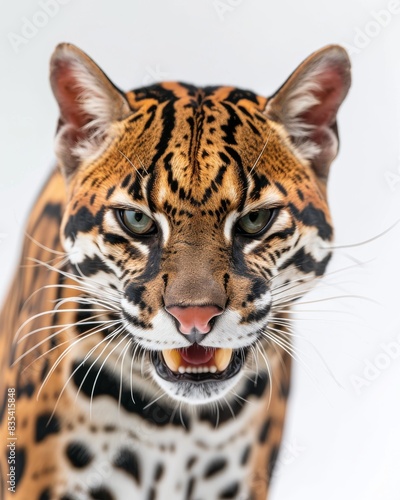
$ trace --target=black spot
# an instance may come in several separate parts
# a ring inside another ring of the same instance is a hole
[[[238,482],[234,482],[229,486],[222,491],[219,496],[220,499],[231,499],[236,498],[240,487]]]
[[[268,466],[268,476],[270,480],[276,463],[279,451],[279,447],[275,445],[272,449],[269,457]]]
[[[92,306],[89,304],[80,304],[80,307],[76,314],[75,328],[79,334],[83,334],[93,327],[91,323],[92,317],[94,313],[92,311]]]
[[[28,383],[21,385],[20,384],[17,388],[17,397],[20,398],[24,395],[25,395],[29,398],[33,395],[35,387],[33,383],[29,383],[28,381]]]
[[[199,410],[199,419],[210,423],[214,428],[222,425],[233,418],[235,418],[239,415],[243,408],[242,398],[247,399],[252,396],[259,398],[263,396],[268,384],[269,379],[268,374],[264,372],[260,372],[257,376],[258,377],[247,380],[245,386],[237,399],[230,401],[229,406],[225,404],[221,407],[218,412],[211,408],[206,407]]]
[[[7,405],[8,401],[7,400],[7,393],[6,391],[2,391],[2,401],[0,407],[0,422],[2,422]],[[16,343],[17,342],[13,343],[16,344]]]
[[[49,359],[47,358],[46,358],[43,363],[41,368],[40,375],[40,381],[43,382],[47,375],[50,367]]]
[[[248,124],[252,131],[255,135],[261,136],[261,134],[259,130],[257,128],[250,120],[246,120],[247,124]]]
[[[111,425],[107,424],[109,425],[105,425],[103,429],[105,433],[106,432],[108,433],[111,432],[115,432],[116,430],[116,426],[112,425]]]
[[[34,234],[38,226],[43,220],[47,218],[54,219],[59,225],[61,224],[63,208],[61,204],[57,203],[52,203],[50,202],[45,205],[41,215],[37,219],[36,223],[32,229],[31,234]]]
[[[156,467],[154,475],[154,481],[157,482],[160,480],[164,473],[164,468],[163,464],[159,463]]]
[[[259,437],[258,439],[260,444],[264,444],[266,441],[268,437],[271,426],[271,419],[267,419],[263,425],[260,431]]]
[[[123,180],[121,184],[122,189],[123,188],[126,188],[130,182],[131,180],[131,174],[127,174],[125,178]]]
[[[188,461],[186,465],[186,469],[189,470],[191,469],[193,465],[197,462],[197,457],[193,456],[188,460]]]
[[[289,395],[290,389],[290,385],[289,381],[283,380],[282,379],[280,383],[279,394],[282,399],[287,399]]]
[[[15,485],[16,491],[18,486],[18,485],[24,473],[26,461],[26,453],[24,448],[18,448],[18,446],[15,450]]]
[[[115,186],[113,186],[109,188],[106,195],[106,199],[109,199],[115,190]]]
[[[104,487],[97,487],[99,488],[92,489],[90,492],[90,498],[94,500],[114,500],[114,496],[111,494],[109,490]]]
[[[156,498],[156,492],[154,488],[151,488],[149,491],[147,498],[147,500],[155,500]]]
[[[275,182],[275,185],[281,193],[285,196],[289,195],[288,194],[287,190],[285,188],[281,183],[277,182]]]
[[[245,399],[249,397],[254,395],[255,397],[260,398],[263,396],[265,391],[268,386],[269,379],[268,374],[264,372],[260,372],[256,378],[251,378],[245,382],[246,384],[240,396]]]
[[[85,444],[81,442],[76,441],[69,443],[66,449],[66,454],[69,460],[75,468],[82,468],[88,465],[92,460],[93,456]]]
[[[127,473],[140,485],[141,481],[141,470],[139,461],[137,455],[131,450],[127,448],[122,448],[119,452],[116,458],[113,463],[115,467],[123,470]]]
[[[3,474],[1,470],[1,465],[0,468],[0,498],[5,498],[6,493],[5,478],[5,474]]]
[[[297,193],[300,200],[302,201],[304,200],[304,196],[303,192],[299,189],[297,189]]]
[[[35,439],[36,443],[43,441],[46,437],[52,434],[57,434],[60,430],[60,424],[58,419],[56,415],[51,416],[50,412],[38,416],[36,420],[36,426]]]
[[[146,304],[142,301],[142,297],[146,289],[144,286],[131,283],[126,287],[125,291],[125,295],[128,300],[134,304],[139,304],[143,303],[144,307],[145,305]]]
[[[38,500],[51,500],[51,490],[48,488],[47,488],[41,492],[38,498]]]
[[[261,279],[255,278],[252,283],[251,286],[251,296],[247,296],[247,300],[253,302],[258,299],[267,292],[268,288],[267,284],[266,284],[265,280]]]
[[[244,450],[241,458],[240,463],[242,466],[246,465],[247,462],[249,458],[251,450],[251,446],[249,444]]]
[[[94,205],[93,204],[96,198],[96,194],[92,194],[90,198],[90,205]]]
[[[222,151],[218,153],[219,155],[219,156],[224,164],[229,165],[231,162],[230,158],[223,152]]]
[[[192,477],[191,477],[188,482],[187,487],[185,499],[188,500],[190,500],[192,494],[194,490],[195,484],[195,479]]]
[[[208,465],[204,473],[204,478],[207,479],[217,474],[221,471],[227,466],[227,462],[226,459],[222,458],[216,458]]]

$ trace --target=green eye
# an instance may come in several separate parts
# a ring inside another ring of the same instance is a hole
[[[267,228],[272,218],[273,210],[263,209],[258,210],[250,212],[239,220],[237,224],[237,228],[239,233],[245,235],[257,235]]]
[[[120,221],[126,229],[135,235],[143,236],[145,235],[154,234],[156,231],[156,225],[152,219],[142,212],[133,210],[120,210],[119,215]]]

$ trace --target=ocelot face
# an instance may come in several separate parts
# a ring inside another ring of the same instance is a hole
[[[265,348],[280,340],[273,319],[287,312],[289,305],[324,272],[330,257],[329,242],[332,238],[332,228],[325,196],[325,182],[330,162],[336,154],[337,142],[335,115],[349,85],[347,55],[338,47],[330,47],[310,57],[271,100],[233,87],[200,88],[177,83],[165,83],[122,94],[105,77],[95,64],[73,46],[60,45],[52,60],[52,86],[62,111],[56,149],[67,180],[69,197],[63,221],[62,238],[73,269],[82,276],[94,301],[108,300],[111,316],[120,319],[120,334],[131,343],[132,366],[141,365],[169,397],[192,404],[203,404],[224,397],[249,370],[256,369],[256,356],[266,357]]]

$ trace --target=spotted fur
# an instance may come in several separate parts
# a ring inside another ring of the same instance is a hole
[[[290,382],[291,332],[288,319],[291,305],[322,277],[330,259],[333,230],[326,198],[326,178],[338,146],[336,113],[350,86],[349,62],[345,51],[336,45],[325,48],[309,57],[270,99],[233,87],[197,87],[181,83],[161,83],[122,94],[90,59],[77,48],[64,43],[57,48],[51,62],[51,84],[61,111],[56,140],[58,164],[41,192],[29,217],[21,261],[1,315],[0,358],[1,365],[0,400],[1,436],[7,437],[7,388],[16,388],[17,426],[15,493],[11,493],[5,447],[0,455],[1,475],[0,498],[17,500],[156,499],[265,499],[279,448]],[[187,307],[211,304],[222,309],[202,343],[209,348],[233,348],[243,366],[233,377],[194,384],[186,379],[170,381],[159,376],[153,361],[163,349],[186,349],[190,343],[166,308],[170,304]],[[151,218],[157,232],[141,237],[130,234],[120,221],[123,210],[135,210]],[[244,216],[267,209],[271,220],[263,232],[252,237],[237,230]]]

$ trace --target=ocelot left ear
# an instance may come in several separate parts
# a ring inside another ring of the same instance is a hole
[[[302,158],[309,161],[312,167],[321,181],[326,182],[330,164],[337,154],[339,144],[336,117],[338,110],[348,91],[351,83],[350,61],[346,51],[341,46],[331,45],[316,52],[307,58],[292,74],[277,92],[268,100],[265,111],[267,117],[283,125],[291,140],[297,154]]]
[[[60,111],[60,116],[56,138],[56,154],[67,179],[84,160],[94,160],[108,146],[114,135],[113,127],[132,112],[124,95],[107,77],[101,69],[83,52],[72,44],[62,43],[57,46],[52,56],[50,66],[50,80],[52,89],[58,103]]]

